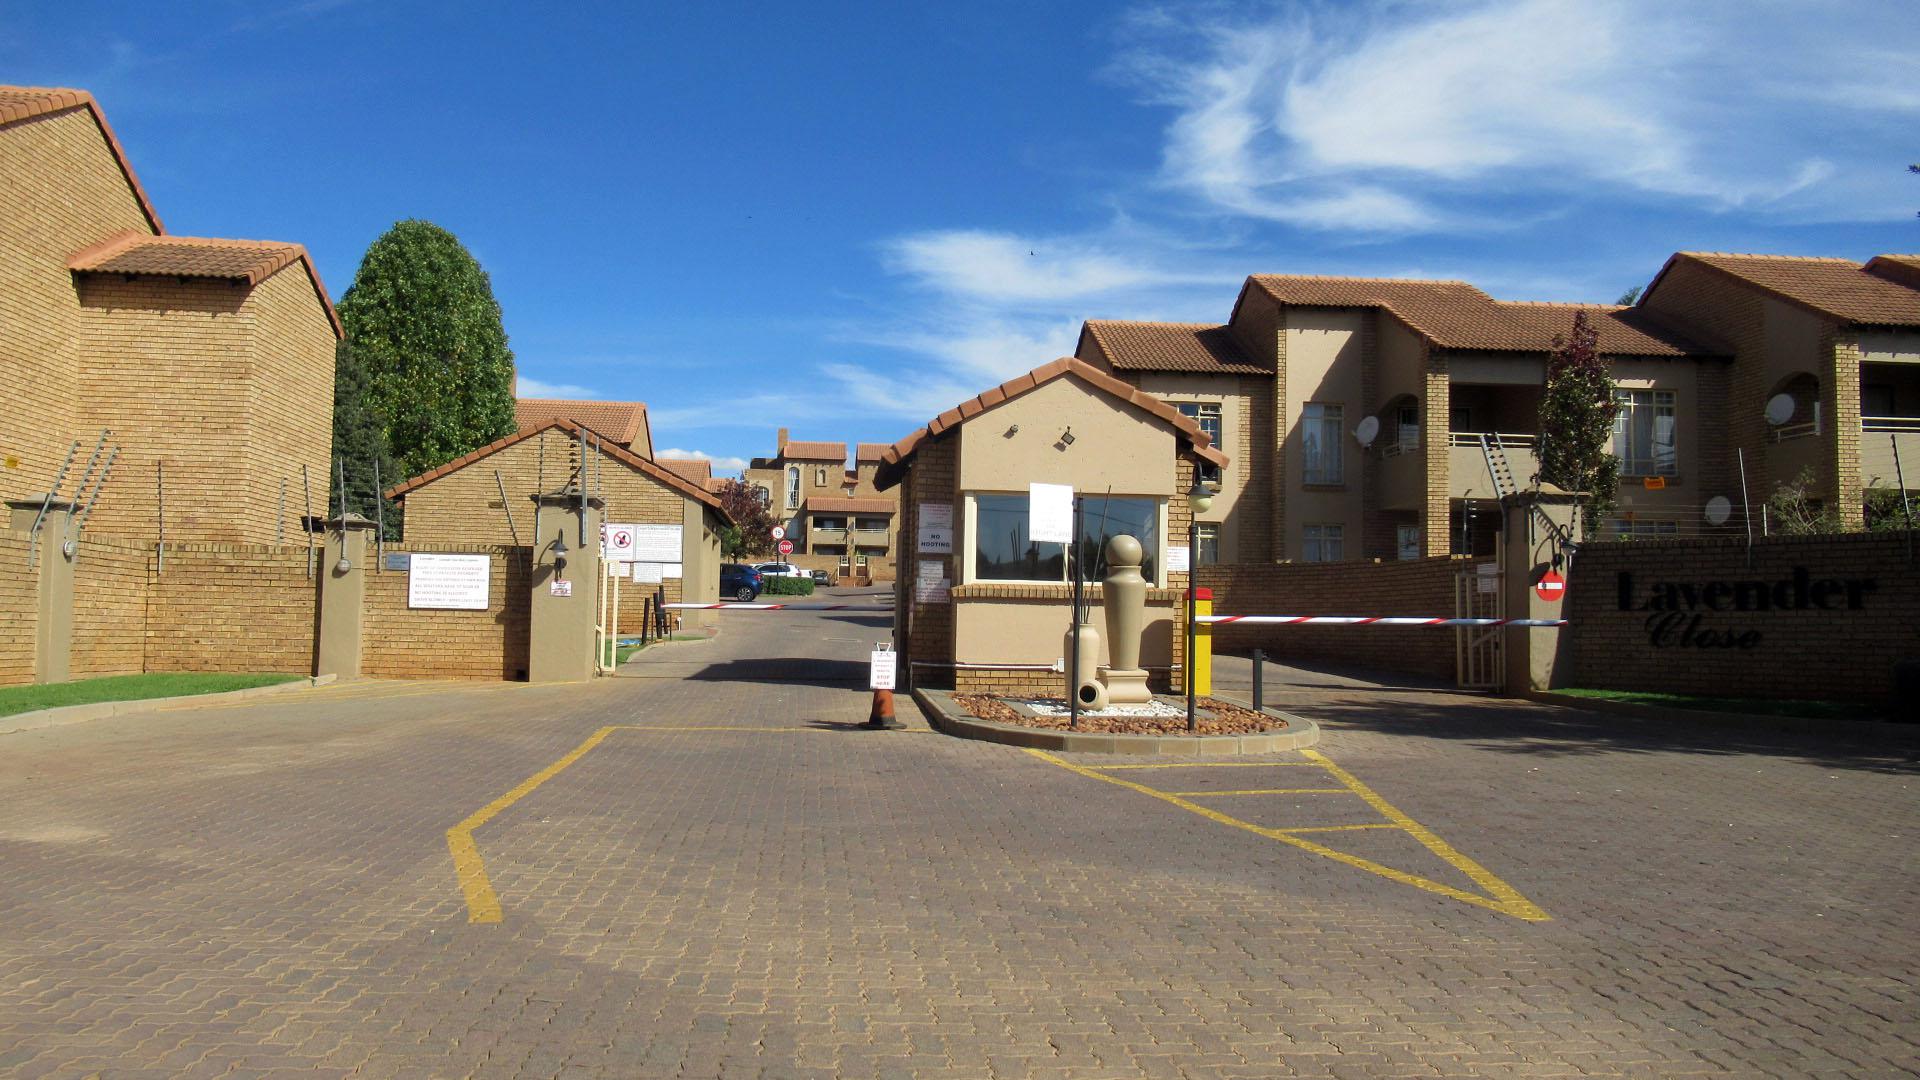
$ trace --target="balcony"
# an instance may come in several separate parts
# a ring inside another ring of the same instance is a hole
[[[1529,433],[1507,433],[1452,432],[1450,437],[1449,464],[1449,497],[1493,500],[1502,496],[1489,467],[1489,455],[1498,464],[1503,453],[1511,485],[1507,491],[1528,488],[1539,467],[1535,449],[1536,435]]]
[[[1416,430],[1403,434],[1400,441],[1381,446],[1378,451],[1381,461],[1377,474],[1377,493],[1381,509],[1395,511],[1418,511],[1424,507],[1426,494],[1426,460],[1418,442],[1418,435]]]
[[[807,533],[810,543],[817,544],[844,545],[848,537],[848,530],[844,528],[834,528],[813,526],[809,528]]]
[[[1860,476],[1863,487],[1897,487],[1902,474],[1909,489],[1920,488],[1920,416],[1863,416],[1860,443]]]

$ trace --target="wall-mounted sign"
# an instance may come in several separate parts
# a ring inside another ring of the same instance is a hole
[[[491,558],[483,554],[413,553],[409,561],[408,606],[413,609],[488,610]]]
[[[1718,627],[1705,623],[1709,614],[1724,613],[1764,616],[1779,612],[1861,610],[1867,596],[1877,590],[1876,579],[1813,578],[1807,567],[1795,567],[1788,577],[1770,580],[1657,581],[1637,589],[1633,573],[1623,570],[1617,577],[1617,603],[1619,611],[1648,613],[1643,625],[1652,647],[1731,648],[1750,651],[1761,643],[1761,630]]]
[[[917,578],[915,582],[915,599],[916,603],[941,604],[950,603],[950,579],[943,577],[938,578]]]
[[[1566,578],[1557,572],[1548,570],[1535,585],[1536,594],[1542,601],[1551,602],[1558,602],[1563,598],[1566,588]]]
[[[572,581],[555,578],[550,583],[550,595],[557,597],[570,597],[572,593]]]
[[[1170,545],[1167,549],[1167,561],[1166,568],[1168,572],[1188,572],[1190,568],[1190,547],[1183,545]]]
[[[644,524],[632,526],[634,531],[631,560],[665,563],[682,561],[682,525],[657,525]]]
[[[609,523],[604,525],[602,530],[603,544],[602,559],[620,562],[632,560],[636,525],[631,524]]]
[[[923,503],[918,505],[916,552],[922,554],[952,554],[954,549],[953,510],[952,503]]]
[[[407,572],[410,568],[410,555],[406,553],[389,553],[384,556],[383,567],[388,571]]]
[[[1476,569],[1476,585],[1478,593],[1489,595],[1499,593],[1499,567],[1497,563],[1489,562],[1477,564]]]
[[[663,569],[663,577],[666,579],[681,579],[683,576],[683,564],[677,561],[661,564]]]
[[[916,576],[917,580],[937,580],[947,576],[944,561],[922,560],[917,563]]]
[[[1029,541],[1045,543],[1071,543],[1073,539],[1073,488],[1069,485],[1033,483],[1029,485]]]
[[[639,584],[658,584],[664,580],[664,573],[663,564],[655,562],[633,562],[632,567],[632,582]]]

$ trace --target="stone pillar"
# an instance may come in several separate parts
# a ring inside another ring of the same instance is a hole
[[[602,575],[600,535],[605,500],[592,496],[582,497],[577,489],[531,496],[538,509],[539,526],[534,541],[531,582],[528,678],[530,682],[587,681],[595,675],[596,610]]]
[[[324,522],[326,532],[322,560],[318,567],[318,596],[314,675],[334,675],[341,679],[357,678],[361,675],[362,631],[366,583],[372,556],[368,543],[375,523],[354,512]]]
[[[9,502],[11,527],[24,535],[40,520],[40,529],[36,538],[37,616],[34,662],[35,683],[69,682],[73,631],[74,557],[77,550],[67,529],[68,514],[77,505],[71,501],[57,498],[47,502],[35,498]]]
[[[1544,482],[1538,491],[1521,491],[1502,500],[1505,522],[1502,561],[1502,609],[1506,618],[1565,619],[1566,600],[1542,600],[1534,588],[1544,574],[1555,569],[1568,579],[1568,590],[1582,586],[1569,571],[1567,542],[1578,544],[1582,538],[1582,523],[1578,497]],[[1567,628],[1521,628],[1506,628],[1503,643],[1508,693],[1554,689],[1570,673],[1557,666]],[[1556,567],[1555,554],[1562,557]]]
[[[1102,603],[1107,627],[1107,643],[1111,665],[1099,669],[1100,681],[1106,686],[1108,699],[1112,704],[1135,704],[1152,701],[1152,695],[1147,684],[1148,674],[1139,664],[1145,620],[1146,581],[1141,573],[1142,546],[1136,538],[1123,534],[1109,540],[1105,550],[1110,572],[1103,581]]]
[[[683,499],[681,601],[689,603],[710,603],[718,600],[719,550],[716,528],[718,524],[704,503],[690,497]],[[681,626],[690,628],[715,626],[719,613],[712,611],[682,611]]]

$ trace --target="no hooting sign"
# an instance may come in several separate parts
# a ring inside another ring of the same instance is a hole
[[[1542,601],[1553,602],[1559,601],[1563,598],[1566,588],[1565,578],[1557,572],[1547,571],[1535,585],[1536,594]]]

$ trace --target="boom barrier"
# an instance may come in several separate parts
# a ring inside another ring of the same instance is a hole
[[[668,610],[741,610],[764,611],[794,610],[809,611],[833,611],[848,610],[878,612],[893,611],[894,604],[798,604],[735,602],[717,602],[713,603],[669,603],[661,606]]]
[[[1195,617],[1195,622],[1202,624],[1235,624],[1365,626],[1413,627],[1565,627],[1569,621],[1562,619],[1398,617],[1247,615],[1204,615]]]

